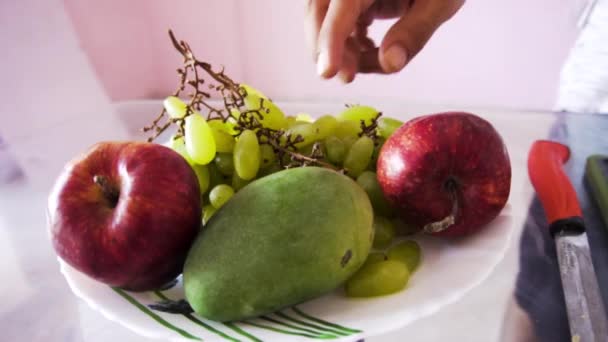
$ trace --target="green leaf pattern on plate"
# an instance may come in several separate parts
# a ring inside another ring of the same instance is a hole
[[[214,322],[214,325],[221,325],[225,330],[215,327],[207,320],[200,318],[194,314],[180,314],[202,328],[204,332],[226,341],[238,342],[243,341],[262,342],[263,340],[250,331],[245,330],[245,326],[264,330],[279,334],[298,336],[314,339],[330,340],[361,333],[360,330],[349,328],[317,318],[306,313],[295,306],[291,308],[257,318],[238,322],[220,323]],[[204,340],[195,334],[173,324],[161,316],[172,314],[156,313],[127,292],[117,288],[113,288],[114,291],[145,314],[167,329],[171,330],[185,338],[195,340]],[[154,291],[153,294],[161,300],[174,300],[182,298],[170,298],[161,291]]]

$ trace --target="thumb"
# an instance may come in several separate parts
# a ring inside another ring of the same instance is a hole
[[[436,30],[458,10],[464,1],[424,0],[413,1],[412,5],[405,13],[389,30],[385,36],[380,47],[378,59],[382,68],[385,73],[393,73],[401,70],[425,45]]]

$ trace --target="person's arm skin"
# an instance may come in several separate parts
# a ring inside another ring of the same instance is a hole
[[[325,78],[331,78],[337,75],[346,83],[353,81],[357,73],[379,73],[386,74],[398,72],[421,50],[438,27],[453,16],[463,4],[464,0],[309,0],[306,19],[308,40],[313,50],[319,75]],[[386,19],[388,18],[398,18],[397,22],[391,27],[384,37],[378,48],[367,35],[367,29],[375,19]]]

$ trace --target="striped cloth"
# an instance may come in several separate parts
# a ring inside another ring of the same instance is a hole
[[[584,25],[561,71],[556,107],[560,111],[608,114],[608,0],[590,0],[590,10],[584,19]]]

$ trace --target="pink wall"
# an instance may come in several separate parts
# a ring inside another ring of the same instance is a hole
[[[139,0],[131,1],[111,0],[92,2],[65,0],[66,6],[81,42],[110,97],[115,100],[163,97],[175,88],[174,70],[180,61],[169,42],[165,31],[170,27],[183,39],[189,41],[198,54],[211,62],[224,64],[234,79],[255,85],[274,99],[289,100],[337,100],[347,102],[372,103],[395,100],[420,103],[548,109],[552,107],[560,67],[575,36],[575,1],[535,0],[469,0],[455,18],[440,29],[424,51],[401,74],[393,76],[362,76],[351,85],[343,86],[337,81],[322,81],[317,77],[303,34],[304,1],[267,0],[257,1],[206,1],[188,0],[169,2]],[[379,39],[390,23],[384,22],[373,29],[372,34]]]
[[[3,48],[0,66],[1,85],[0,100],[0,135],[18,164],[25,174],[32,189],[42,189],[46,192],[66,162],[95,142],[106,140],[122,140],[128,137],[127,130],[123,128],[121,121],[114,113],[114,108],[97,79],[87,58],[80,47],[70,21],[65,11],[61,0],[21,0],[17,1],[0,1],[0,43]],[[0,169],[7,166],[0,163]]]
[[[65,0],[66,9],[71,17],[82,47],[87,53],[101,80],[112,99],[117,100],[163,97],[174,90],[176,83],[175,69],[181,64],[181,59],[170,43],[167,33],[168,28],[172,28],[175,32],[188,41],[193,48],[212,63],[224,63],[236,77],[241,77],[243,65],[238,57],[237,30],[238,25],[234,23],[225,23],[226,19],[217,14],[237,13],[236,1],[209,1],[185,0],[177,2],[137,0],[131,1],[114,0],[96,1]],[[228,27],[218,30],[221,25]]]

